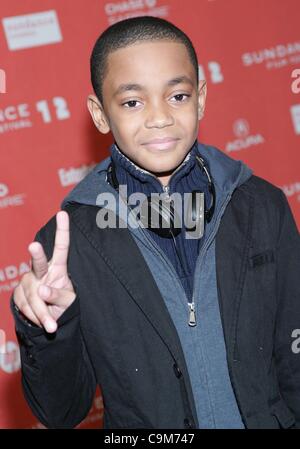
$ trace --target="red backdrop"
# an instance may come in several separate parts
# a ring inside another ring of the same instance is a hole
[[[94,127],[86,108],[86,97],[91,91],[89,76],[89,56],[96,37],[111,23],[132,16],[149,14],[168,19],[184,30],[194,42],[199,58],[201,76],[207,79],[208,92],[205,116],[200,125],[200,140],[218,147],[235,159],[241,159],[254,169],[255,174],[263,177],[284,190],[291,206],[298,224],[300,223],[300,176],[299,171],[300,153],[300,30],[299,26],[300,0],[146,0],[119,0],[115,1],[87,0],[70,1],[52,0],[29,0],[22,2],[15,0],[1,0],[0,17],[0,303],[0,428],[21,428],[42,427],[31,413],[22,396],[20,381],[20,361],[13,320],[9,310],[9,299],[15,285],[29,266],[27,247],[38,229],[58,210],[62,199],[87,172],[96,163],[108,155],[108,147],[112,141],[111,134],[103,138]],[[80,427],[100,427],[102,423],[102,397],[99,389],[91,412]]]

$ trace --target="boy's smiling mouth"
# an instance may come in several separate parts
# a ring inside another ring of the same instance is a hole
[[[142,145],[150,149],[159,150],[166,150],[173,147],[179,139],[180,138],[167,137],[163,137],[165,138],[158,138],[152,139],[146,142],[142,143]]]

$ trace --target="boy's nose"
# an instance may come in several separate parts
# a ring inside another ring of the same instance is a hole
[[[166,126],[170,126],[174,124],[174,119],[169,109],[166,105],[161,105],[157,106],[154,105],[150,108],[149,108],[145,123],[146,128],[162,128]]]

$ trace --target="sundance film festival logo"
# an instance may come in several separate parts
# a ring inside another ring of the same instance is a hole
[[[300,42],[295,42],[291,43],[283,44],[278,44],[272,47],[266,48],[259,50],[245,53],[241,56],[243,65],[247,67],[264,64],[267,69],[277,69],[286,66],[290,64],[296,64],[300,62]]]
[[[31,120],[29,119],[30,113],[28,109],[29,107],[27,103],[22,103],[17,105],[9,105],[4,107],[0,109],[0,134],[10,131],[17,130],[33,126]]]
[[[9,105],[0,109],[0,133],[15,131],[25,128],[32,127],[33,123],[31,119],[32,113],[29,103],[21,103],[16,105]],[[55,120],[64,120],[69,119],[71,115],[67,101],[64,97],[56,96],[50,99],[41,99],[34,104],[34,108],[38,113],[43,123],[47,124],[51,123]]]
[[[4,30],[9,50],[13,51],[28,48],[61,42],[62,38],[61,32],[55,9],[47,11],[29,14],[3,18],[2,21]]]
[[[25,194],[22,193],[20,194],[9,195],[9,189],[7,185],[3,183],[0,183],[0,210],[8,207],[12,207],[21,206],[24,204],[24,200]]]
[[[264,137],[260,134],[250,134],[250,127],[248,121],[244,119],[237,119],[233,124],[233,132],[237,139],[230,141],[226,144],[225,148],[227,152],[237,151],[261,144],[265,141]]]
[[[139,16],[148,15],[159,17],[167,17],[169,13],[169,6],[165,5],[157,6],[157,0],[124,0],[126,1],[110,2],[106,3],[104,7],[105,12],[108,18],[109,25],[117,22],[131,17],[135,17]]]
[[[18,285],[19,279],[23,274],[29,272],[30,268],[29,264],[25,262],[22,262],[17,265],[8,265],[2,268],[0,268],[0,293],[5,292],[9,292],[11,291]]]

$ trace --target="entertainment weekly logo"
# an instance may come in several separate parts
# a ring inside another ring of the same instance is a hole
[[[58,175],[61,185],[64,187],[75,184],[79,183],[96,165],[97,164],[93,163],[89,165],[83,165],[80,167],[75,168],[73,167],[67,169],[63,168],[59,168],[58,171]]]
[[[69,119],[71,115],[67,101],[64,97],[56,96],[50,99],[42,99],[31,105],[27,103],[22,103],[15,105],[10,105],[0,108],[0,133],[12,132],[33,126],[34,124],[32,116],[37,113],[43,124],[49,124],[57,120],[59,121]]]
[[[49,10],[47,11],[17,16],[7,17],[2,19],[2,22],[9,50],[13,51],[40,46],[57,43],[62,41],[62,36],[56,12],[55,10]]]
[[[264,143],[265,141],[264,137],[259,133],[250,133],[250,127],[248,121],[241,118],[236,120],[233,124],[233,132],[237,139],[228,142],[225,146],[225,151],[229,153],[234,151],[238,151],[252,147],[255,147]]]
[[[22,206],[24,203],[24,197],[27,196],[23,193],[21,193],[10,195],[9,193],[9,189],[7,185],[3,183],[0,183],[0,210],[9,207],[15,207]]]
[[[109,25],[120,21],[128,18],[141,16],[148,15],[164,18],[168,17],[169,13],[169,5],[157,5],[157,0],[126,0],[128,1],[111,2],[105,3],[104,8],[108,21]]]
[[[294,64],[298,64],[300,61],[300,42],[292,42],[294,43],[281,44],[277,44],[271,47],[253,51],[242,54],[241,58],[242,62],[245,67],[249,67],[257,65],[264,65],[266,69],[279,69],[288,65]]]

